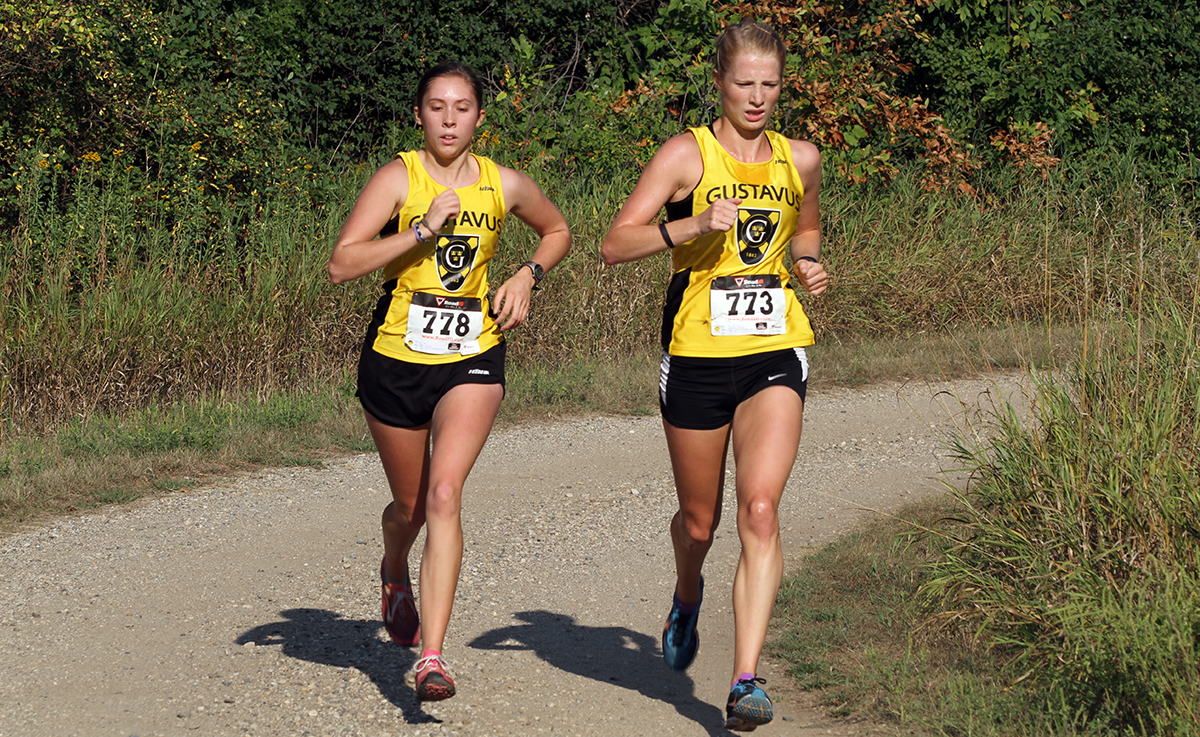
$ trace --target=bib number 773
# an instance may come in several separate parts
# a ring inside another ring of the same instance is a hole
[[[453,297],[415,292],[409,309],[405,342],[412,350],[433,354],[444,354],[457,353],[468,355],[480,352],[478,340],[482,332],[482,302],[480,298]]]
[[[711,284],[710,292],[711,334],[715,336],[777,335],[786,333],[786,307],[785,294],[780,276],[776,274],[742,276],[725,276],[715,278]]]

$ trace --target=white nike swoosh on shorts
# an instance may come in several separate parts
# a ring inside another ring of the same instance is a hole
[[[768,381],[773,381],[779,378],[787,375],[786,372],[778,374],[769,376],[768,377]]]

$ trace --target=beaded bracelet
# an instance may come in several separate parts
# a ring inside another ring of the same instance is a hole
[[[431,233],[435,232],[428,224],[424,216],[421,219],[413,224],[413,228],[414,234],[418,242],[423,243],[429,242],[433,237],[428,238],[422,237],[420,230],[420,226],[423,225],[430,230]]]

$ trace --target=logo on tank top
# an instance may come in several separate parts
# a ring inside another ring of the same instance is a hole
[[[480,237],[476,235],[460,234],[438,235],[435,256],[439,278],[443,287],[450,291],[457,291],[463,285],[475,262],[479,247]]]
[[[738,208],[737,241],[740,259],[744,265],[755,265],[762,261],[767,253],[778,229],[781,217],[781,210],[757,208]]]

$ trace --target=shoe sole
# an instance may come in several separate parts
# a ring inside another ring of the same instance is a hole
[[[751,697],[747,697],[740,700],[734,708],[735,713],[728,717],[724,728],[735,731],[753,731],[756,727],[769,723],[773,720],[773,709],[770,703]]]
[[[751,732],[755,730],[759,724],[743,720],[736,717],[730,717],[725,721],[724,728],[731,731],[747,732]]]
[[[418,624],[412,636],[407,638],[397,636],[391,627],[387,626],[385,620],[385,628],[391,640],[396,644],[402,647],[412,647],[417,645],[420,641],[420,626]],[[386,618],[386,603],[384,606],[384,615]]]
[[[456,693],[456,689],[453,683],[447,681],[436,674],[430,674],[422,684],[417,687],[416,692],[417,699],[423,701],[435,701],[444,700],[453,697]]]
[[[420,627],[419,622],[415,627],[413,633],[408,637],[398,636],[392,626],[388,626],[386,622],[387,612],[387,606],[386,597],[384,597],[382,609],[382,616],[384,620],[385,629],[393,642],[403,647],[412,647],[416,645],[420,642]]]
[[[668,655],[667,640],[667,631],[665,628],[662,639],[662,646],[665,662],[670,669],[674,671],[682,671],[687,669],[694,661],[698,652],[699,644],[698,632],[694,629],[692,635],[695,645],[686,659],[685,662],[677,663],[672,662],[672,657]],[[676,653],[680,652],[677,649]]]
[[[749,721],[745,721],[736,717],[731,717],[725,720],[725,729],[735,732],[751,732],[758,729],[758,725]]]

